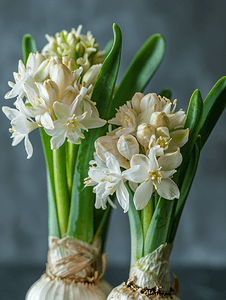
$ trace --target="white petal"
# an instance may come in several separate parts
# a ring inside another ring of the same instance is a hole
[[[14,130],[12,137],[13,139],[12,146],[15,146],[21,142],[25,136],[24,134],[21,134],[15,131]]]
[[[119,203],[124,210],[124,214],[125,213],[128,211],[129,207],[129,194],[126,187],[125,186],[122,181],[121,181],[119,185],[117,190],[116,191],[116,196],[118,200]]]
[[[178,147],[180,148],[185,144],[187,143],[189,134],[189,128],[185,129],[187,130],[177,130],[170,133],[170,136],[172,139],[169,145],[170,150],[172,150],[169,152],[175,151]]]
[[[89,129],[102,127],[103,126],[106,124],[106,121],[102,119],[95,117],[91,117],[89,118],[84,118],[81,122],[85,127]]]
[[[129,181],[129,185],[132,191],[135,192],[138,186],[138,183],[135,183],[131,181]]]
[[[53,136],[50,141],[51,143],[51,149],[54,150],[58,149],[64,142],[66,137],[65,134],[62,134],[58,136]]]
[[[2,109],[3,113],[5,114],[8,119],[12,120],[19,116],[20,115],[22,114],[16,109],[13,109],[9,107],[5,106],[3,106]]]
[[[138,115],[141,112],[140,105],[141,100],[144,96],[144,94],[139,92],[137,92],[137,94],[136,92],[131,100],[133,109],[135,110]]]
[[[143,123],[150,123],[150,119],[154,111],[154,106],[152,107],[138,115],[137,120],[137,125],[139,125]]]
[[[156,158],[156,153],[154,149],[152,148],[151,148],[148,155],[149,159],[149,169],[150,171],[155,170],[159,168],[159,164]]]
[[[41,116],[41,122],[42,126],[46,128],[47,129],[54,129],[54,125],[51,117],[49,112],[48,111],[46,112],[42,115]]]
[[[76,132],[72,134],[69,135],[71,136],[67,135],[67,141],[70,143],[77,144],[81,144],[81,142],[82,141],[78,140],[80,136],[81,135],[76,134],[78,133]]]
[[[162,170],[165,171],[167,171],[175,169],[182,163],[182,156],[180,152],[177,151],[173,153],[169,153],[162,156],[158,159],[159,166],[162,166]]]
[[[176,170],[173,170],[169,171],[161,171],[162,175],[162,178],[168,178],[174,175],[177,171]]]
[[[171,179],[163,179],[163,177],[160,184],[156,184],[158,187],[157,191],[160,196],[166,199],[171,200],[175,198],[179,199],[180,195],[180,192],[175,182]]]
[[[100,170],[99,168],[95,167],[91,167],[89,170],[88,174],[91,179],[99,183],[100,183],[104,180],[105,181],[107,180],[107,176],[104,174],[104,170]]]
[[[27,159],[31,158],[31,157],[33,153],[33,148],[31,143],[28,137],[28,135],[26,135],[25,138],[24,142],[25,146],[25,150],[26,150],[28,157],[27,155]]]
[[[11,91],[7,92],[4,97],[6,99],[14,98],[15,97],[21,93],[21,91],[23,95],[23,89],[22,84],[19,80],[19,82],[17,82],[14,86]]]
[[[108,169],[112,172],[114,172],[118,174],[121,174],[121,172],[119,164],[115,157],[109,152],[106,152],[105,155],[106,161],[106,165]]]
[[[70,110],[68,105],[61,103],[60,104],[57,100],[56,102],[54,102],[53,106],[55,114],[56,114],[57,118],[61,119],[65,119],[66,120],[70,115]]]
[[[17,131],[22,134],[27,134],[38,127],[37,123],[31,122],[28,121],[25,116],[21,115],[12,120],[11,125],[12,123],[13,128]]]
[[[15,100],[14,104],[16,107],[21,113],[22,114],[28,118],[35,116],[31,113],[31,112],[25,105],[22,99],[18,97],[16,101]]]
[[[149,174],[147,170],[143,166],[139,165],[136,165],[123,172],[123,177],[126,179],[135,183],[139,183],[145,180],[149,177]]]
[[[129,160],[133,157],[132,156],[139,153],[139,145],[135,137],[131,135],[122,135],[119,139],[117,145],[117,147],[119,151],[121,154],[122,155]]]
[[[133,167],[137,165],[139,165],[143,168],[147,170],[148,173],[149,169],[149,160],[145,155],[141,154],[137,154],[133,156],[130,162],[131,167]]]
[[[140,210],[144,208],[148,203],[152,195],[153,191],[153,185],[151,180],[147,180],[149,181],[144,181],[143,183],[138,186],[134,195],[134,203],[137,210]]]

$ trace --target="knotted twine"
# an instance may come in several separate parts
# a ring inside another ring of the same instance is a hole
[[[104,274],[106,269],[106,254],[102,254],[102,270],[99,275],[98,268],[99,257],[101,246],[100,240],[96,240],[92,245],[79,240],[72,237],[64,237],[61,239],[54,237],[49,237],[49,245],[48,258],[46,266],[46,273],[42,276],[48,277],[53,280],[62,280],[69,283],[73,282],[76,283],[80,282],[83,283],[91,283],[97,285]]]

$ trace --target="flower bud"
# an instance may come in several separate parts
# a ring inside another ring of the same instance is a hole
[[[154,93],[150,93],[146,95],[142,98],[140,105],[140,108],[142,112],[144,112],[148,110],[153,107],[154,109],[155,107],[154,111],[159,110],[160,108],[160,102],[158,96]]]
[[[132,101],[132,104],[133,108],[136,112],[138,115],[141,111],[140,106],[141,99],[145,96],[143,95],[145,94],[139,92],[135,93],[131,101]]]
[[[85,74],[83,78],[83,82],[87,83],[86,84],[87,89],[91,84],[94,86],[98,76],[101,68],[102,66],[102,64],[97,64],[99,65],[94,65],[88,69],[88,70]]]
[[[103,136],[99,138],[95,141],[95,147],[97,154],[101,160],[106,161],[105,154],[107,152],[109,152],[113,154],[114,156],[118,161],[121,167],[123,167],[127,169],[129,168],[129,164],[128,160],[121,155],[118,150],[117,145],[118,139],[115,137],[107,135],[108,136]]]
[[[71,72],[70,71],[67,67],[66,65],[62,64],[55,64],[50,73],[50,77],[58,86],[61,94],[67,86],[71,84],[72,76]]]
[[[122,156],[129,160],[133,157],[132,156],[139,153],[139,145],[135,137],[129,134],[127,135],[122,135],[119,139],[117,145],[118,150]]]
[[[59,93],[59,89],[57,85],[54,81],[47,79],[44,83],[44,87],[48,95],[49,103],[49,107],[52,112],[53,107],[53,103],[57,101],[58,101]]]
[[[46,60],[45,56],[41,54],[37,51],[35,55],[35,69],[37,69],[41,64],[44,60]]]
[[[77,69],[77,66],[74,59],[72,57],[68,56],[64,56],[63,58],[62,56],[62,60],[63,64],[67,66],[70,71],[73,71]]]
[[[150,120],[150,124],[154,126],[155,128],[162,127],[168,127],[169,129],[169,119],[165,113],[166,112],[156,112],[152,113]]]
[[[151,124],[145,123],[144,124],[140,124],[137,129],[137,138],[141,145],[146,149],[148,148],[149,143],[151,136],[155,134],[155,128]]]
[[[90,63],[88,59],[88,55],[87,53],[83,56],[85,57],[81,57],[77,59],[76,63],[82,66],[84,71],[84,73],[89,69],[90,65]]]
[[[72,86],[68,86],[64,91],[61,96],[60,102],[61,102],[68,105],[69,106],[70,106],[78,94],[77,95],[76,91]]]

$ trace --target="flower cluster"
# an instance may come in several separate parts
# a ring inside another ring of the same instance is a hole
[[[101,207],[105,208],[109,195],[115,192],[118,200],[125,213],[129,209],[129,194],[124,184],[128,179],[130,188],[134,191],[134,203],[137,210],[143,209],[147,204],[155,190],[161,197],[170,200],[180,197],[180,191],[172,179],[177,167],[182,163],[182,156],[179,149],[187,142],[189,131],[183,127],[186,116],[185,112],[181,110],[175,112],[177,99],[172,102],[168,99],[152,93],[145,95],[141,93],[136,93],[132,99],[118,109],[115,118],[109,120],[110,126],[118,127],[113,130],[110,130],[108,134],[99,138],[95,142],[95,161],[91,161],[91,166],[89,170],[89,177],[85,180],[86,185],[93,185],[96,196],[96,207]],[[125,169],[121,172],[121,168]]]
[[[55,38],[46,34],[46,37],[49,43],[43,48],[42,53],[48,58],[52,56],[56,56],[60,57],[65,64],[68,65],[71,70],[75,70],[81,66],[83,67],[83,74],[87,72],[92,65],[101,64],[104,60],[105,51],[99,51],[99,46],[96,42],[89,30],[86,35],[81,34],[82,26],[83,25],[79,25],[76,31],[73,27],[70,33],[65,30],[55,34]]]
[[[100,127],[104,125],[106,121],[99,118],[99,114],[94,102],[91,101],[92,90],[102,65],[98,59],[94,59],[95,56],[102,57],[98,51],[98,47],[90,32],[85,36],[80,34],[81,26],[77,31],[73,30],[68,35],[64,32],[56,39],[58,44],[50,43],[44,48],[43,53],[30,53],[26,65],[20,60],[18,67],[18,73],[14,72],[15,83],[9,81],[9,85],[12,89],[5,95],[6,99],[17,97],[16,101],[14,102],[15,108],[4,106],[2,109],[5,114],[11,121],[12,145],[16,145],[24,139],[25,147],[29,159],[32,155],[33,149],[27,134],[39,127],[43,127],[47,134],[51,136],[51,150],[58,149],[66,140],[71,143],[77,144],[81,142],[80,139],[84,137],[83,130],[88,131],[88,129]],[[64,39],[67,39],[72,48],[71,51],[65,45]],[[60,53],[58,52],[65,46],[69,51]],[[75,61],[74,58],[75,53],[82,56]],[[82,62],[86,55],[89,62],[83,64]],[[56,51],[51,51],[51,44]],[[77,40],[76,46],[71,42]]]

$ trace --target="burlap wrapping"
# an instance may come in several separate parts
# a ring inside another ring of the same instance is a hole
[[[106,269],[106,254],[102,254],[102,269],[101,273],[98,269],[101,244],[100,240],[96,240],[92,245],[79,240],[72,237],[64,237],[61,239],[54,237],[49,236],[49,243],[48,260],[46,266],[46,274],[43,276],[47,276],[52,279],[58,279],[63,280],[69,282],[74,282],[93,283],[97,285],[104,274]]]

